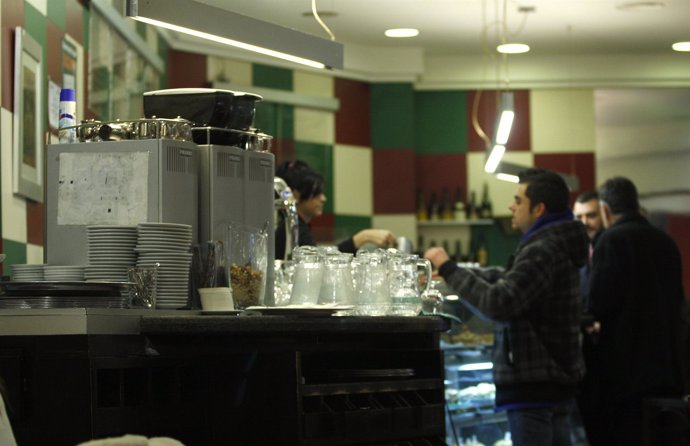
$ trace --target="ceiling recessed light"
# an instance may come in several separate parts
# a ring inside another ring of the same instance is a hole
[[[520,43],[508,43],[506,44],[502,44],[497,46],[496,50],[500,53],[507,54],[518,54],[525,53],[530,51],[529,45]]]
[[[690,41],[683,41],[681,42],[677,42],[673,44],[672,45],[672,49],[676,51],[683,52],[690,52]]]
[[[650,10],[654,10],[663,8],[666,6],[664,2],[660,1],[630,1],[617,5],[617,9],[622,10],[631,11]]]
[[[389,29],[385,31],[385,36],[395,38],[403,38],[414,37],[419,35],[419,30],[411,28],[398,28],[394,29]]]

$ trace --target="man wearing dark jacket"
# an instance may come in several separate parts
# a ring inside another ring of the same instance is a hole
[[[575,220],[568,206],[569,190],[563,179],[555,173],[541,169],[528,169],[519,175],[520,181],[511,209],[513,226],[524,234],[508,268],[467,269],[458,267],[442,248],[432,248],[424,254],[439,271],[450,287],[459,293],[462,303],[494,321],[496,325],[493,364],[497,409],[507,409],[513,445],[570,445],[567,417],[574,402],[578,382],[585,372],[579,340],[582,303],[579,294],[579,270],[588,260],[588,236],[582,223]]]
[[[599,347],[600,351],[601,399],[608,424],[606,431],[610,437],[601,444],[641,445],[643,400],[652,397],[681,397],[683,390],[682,365],[683,311],[684,302],[680,254],[674,241],[662,231],[651,225],[639,212],[638,194],[634,184],[627,178],[617,177],[606,181],[599,191],[605,230],[596,243],[590,277],[590,309],[600,324]]]

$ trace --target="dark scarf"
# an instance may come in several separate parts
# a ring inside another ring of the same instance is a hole
[[[537,219],[533,224],[523,235],[520,241],[520,245],[524,244],[535,232],[541,229],[557,223],[574,220],[574,215],[570,209],[566,209],[565,211],[547,214]]]

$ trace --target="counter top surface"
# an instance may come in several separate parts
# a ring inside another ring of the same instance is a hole
[[[276,332],[287,331],[305,333],[358,331],[371,333],[396,331],[409,332],[439,332],[448,329],[448,323],[440,317],[368,317],[340,316],[316,317],[258,315],[254,314],[232,315],[206,315],[194,310],[151,310],[87,308],[66,308],[64,309],[30,309],[0,310],[0,336],[61,335],[126,335],[149,334],[182,334],[187,333],[206,334]]]

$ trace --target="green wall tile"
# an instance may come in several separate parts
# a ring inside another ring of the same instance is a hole
[[[83,42],[84,50],[87,51],[89,50],[90,38],[90,13],[89,8],[82,8],[83,12],[82,20],[83,22],[83,31],[84,29],[83,38]],[[167,53],[165,59],[167,62]]]
[[[260,64],[253,64],[253,85],[256,86],[292,91],[293,89],[293,72],[294,71],[282,68],[268,66]]]
[[[347,238],[352,236],[361,230],[373,227],[372,226],[371,217],[336,215],[335,220],[335,231],[334,233],[336,242],[339,242]]]
[[[415,93],[415,151],[419,154],[454,154],[467,152],[468,144],[467,126],[468,118],[466,108],[466,93],[458,91],[423,91]]]
[[[276,139],[294,139],[294,106],[264,102],[258,102],[256,105],[255,119],[254,126],[262,131],[262,132],[272,136]]]
[[[27,261],[27,251],[26,244],[7,239],[3,239],[3,252],[7,257],[3,264],[3,270],[5,274],[10,274],[10,265],[15,264],[25,264]]]
[[[472,226],[472,244],[477,243],[484,237],[488,253],[488,266],[506,266],[508,259],[514,252],[519,242],[521,234],[506,234],[498,223],[488,226]],[[463,249],[467,252],[467,246]]]
[[[169,47],[165,38],[159,33],[157,33],[157,45],[158,53],[159,57],[163,60],[167,67],[167,62]],[[159,82],[159,88],[163,89],[167,86],[168,78],[167,73],[167,69],[164,70],[160,77]]]
[[[67,30],[66,29],[66,7],[65,2],[73,0],[53,0],[47,2],[47,15],[52,22],[63,31]]]
[[[333,179],[333,146],[320,144],[300,142],[295,142],[295,153],[296,159],[302,160],[309,164],[312,168],[323,176],[325,181],[325,194],[327,198],[324,208],[324,213],[332,213],[334,208]]]
[[[372,148],[377,149],[394,149],[413,148],[414,144],[414,92],[411,84],[371,84],[371,114]]]
[[[145,41],[146,39],[147,28],[149,25],[139,21],[135,21],[135,30],[138,35]]]
[[[44,54],[46,45],[47,37],[46,21],[47,19],[42,13],[32,6],[29,2],[25,2],[24,11],[24,28],[37,42],[43,48]],[[45,60],[45,53],[44,55],[44,62]],[[64,29],[64,22],[63,27]]]

